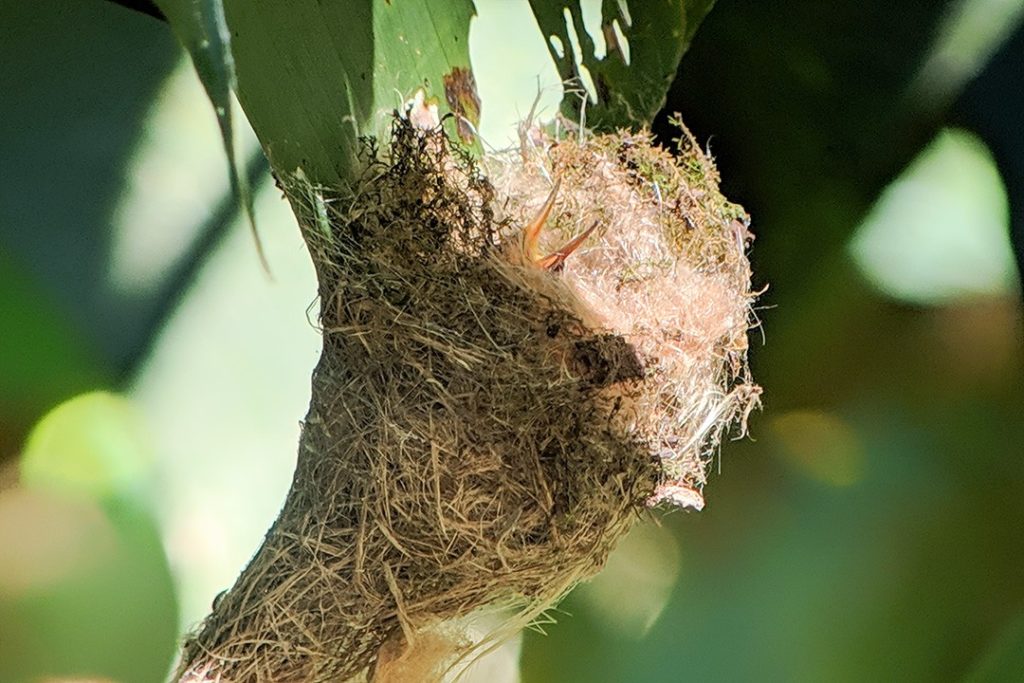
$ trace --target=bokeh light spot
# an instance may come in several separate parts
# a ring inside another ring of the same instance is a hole
[[[153,461],[140,416],[128,400],[105,392],[92,392],[75,397],[59,405],[42,418],[29,436],[20,463],[22,482],[29,486],[83,494],[88,496],[99,497],[136,490],[151,470]]]
[[[116,544],[116,534],[97,502],[86,499],[71,500],[51,493],[16,488],[0,492],[0,575],[0,597],[11,599],[43,591],[69,577],[84,574],[100,566]]]
[[[841,418],[831,413],[810,410],[789,412],[775,418],[770,422],[768,432],[782,458],[802,474],[815,480],[837,487],[854,485],[863,478],[865,466],[865,456],[861,442],[853,428]]]
[[[884,192],[856,233],[850,245],[855,262],[869,281],[882,292],[895,298],[919,304],[940,304],[981,295],[1006,295],[1017,287],[1016,271],[1009,239],[1007,198],[1000,176],[985,145],[973,135],[960,130],[944,130]]]
[[[653,523],[645,523],[637,526],[620,541],[602,572],[590,582],[580,587],[580,597],[595,614],[594,623],[610,630],[618,637],[641,638],[649,631],[665,608],[680,571],[680,551],[675,537],[665,528]]]

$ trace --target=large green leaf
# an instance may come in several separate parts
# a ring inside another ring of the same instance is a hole
[[[191,54],[229,133],[228,91],[237,70],[238,96],[275,169],[289,172],[301,167],[311,180],[328,184],[348,176],[354,164],[358,136],[379,132],[387,123],[388,115],[421,88],[465,117],[471,126],[461,128],[465,134],[478,119],[479,106],[470,69],[467,38],[473,7],[469,0],[437,4],[364,0],[295,0],[285,3],[262,0],[200,0],[160,0],[160,5]]]
[[[588,126],[599,129],[631,125],[648,125],[665,100],[665,93],[674,79],[679,62],[700,22],[714,4],[714,0],[650,0],[628,3],[623,0],[602,0],[600,30],[606,49],[599,57],[595,37],[588,33],[584,19],[584,0],[531,0],[530,3],[562,78],[572,87],[583,88],[589,78],[595,92],[588,98],[583,95],[565,97],[562,111],[574,120],[584,115]]]

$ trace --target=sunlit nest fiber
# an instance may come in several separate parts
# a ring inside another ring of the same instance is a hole
[[[399,120],[386,149],[365,141],[362,176],[348,188],[317,188],[294,176],[282,182],[297,212],[317,270],[324,344],[301,441],[297,470],[285,507],[256,557],[184,649],[185,679],[247,681],[439,680],[455,661],[519,629],[602,566],[616,541],[644,509],[662,500],[699,509],[706,469],[724,429],[744,420],[760,391],[747,379],[746,340],[752,299],[744,212],[719,195],[714,167],[684,130],[678,157],[652,146],[648,136],[623,134],[551,141],[485,162],[490,180],[439,132],[425,132]],[[515,615],[485,643],[470,644],[451,621],[496,605]],[[561,180],[550,214],[536,241],[521,236],[551,194],[554,178]],[[585,241],[560,264],[559,247],[596,225]],[[554,252],[557,258],[538,261],[533,253]]]

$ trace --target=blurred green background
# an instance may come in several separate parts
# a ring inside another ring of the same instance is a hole
[[[602,575],[577,591],[541,626],[492,661],[487,681],[1024,681],[1024,328],[1017,254],[1024,253],[1024,4],[1018,0],[781,2],[719,1],[697,33],[654,129],[676,110],[718,159],[725,191],[753,214],[755,281],[767,287],[752,338],[754,375],[766,388],[764,411],[752,419],[750,439],[725,444],[700,514],[653,515],[625,540]],[[273,280],[262,273],[250,235],[234,208],[213,112],[165,24],[103,1],[0,2],[0,683],[78,678],[158,682],[167,674],[180,632],[197,622],[255,549],[286,494],[319,343],[311,324],[316,284],[294,221],[273,185],[251,134],[243,141]],[[481,130],[488,146],[505,147],[539,91],[542,114],[553,115],[563,91],[525,0],[479,0],[469,42],[484,109]],[[587,2],[588,26],[600,26],[601,2]]]

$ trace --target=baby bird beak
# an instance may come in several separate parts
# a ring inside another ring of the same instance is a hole
[[[565,259],[575,251],[594,231],[599,223],[595,221],[588,229],[554,252],[534,262],[538,266],[546,270],[557,272],[563,268]]]
[[[553,208],[561,182],[561,176],[555,182],[553,188],[536,216],[524,229],[522,235],[522,251],[525,262],[535,264],[541,259],[538,245],[540,233]]]
[[[556,181],[548,197],[536,216],[524,229],[522,235],[522,251],[525,262],[552,272],[557,272],[561,270],[567,257],[573,253],[593,232],[597,226],[597,221],[584,232],[574,238],[561,248],[544,257],[540,256],[538,243],[541,232],[554,206],[561,181],[560,176]]]

